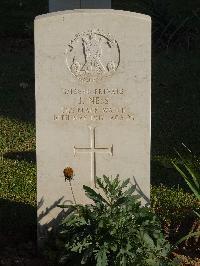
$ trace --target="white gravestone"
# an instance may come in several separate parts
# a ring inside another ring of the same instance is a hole
[[[111,0],[49,0],[49,12],[54,12],[63,10],[76,9],[84,9],[89,8],[94,9],[110,9],[111,7]]]
[[[60,212],[59,208],[51,208],[59,198],[66,202],[73,202],[69,182],[64,181],[63,171],[64,167],[72,167],[75,174],[72,184],[77,203],[87,203],[86,198],[82,189],[83,185],[96,186],[95,178],[105,175],[115,178],[119,173],[121,179],[130,178],[133,183],[134,177],[142,192],[148,197],[150,193],[150,109],[151,21],[148,16],[124,11],[104,10],[78,10],[54,13],[37,17],[35,21],[36,107],[37,150],[38,200],[42,205],[39,210],[40,224],[46,224]]]

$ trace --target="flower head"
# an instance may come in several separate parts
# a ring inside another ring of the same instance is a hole
[[[65,177],[65,182],[66,180],[71,181],[73,179],[74,173],[73,169],[70,167],[68,167],[64,169],[63,172],[63,173]]]

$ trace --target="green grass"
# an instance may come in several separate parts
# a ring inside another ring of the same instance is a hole
[[[0,57],[1,64],[0,67],[0,148],[0,198],[17,202],[26,203],[30,204],[32,206],[36,206],[36,179],[35,144],[35,124],[34,79],[33,50],[32,42],[28,40],[8,40],[4,39],[1,45],[3,52]]]
[[[0,235],[2,242],[2,249],[6,248],[6,246],[14,246],[24,241],[29,241],[36,238],[36,233],[36,171],[35,148],[35,126],[33,122],[16,120],[10,112],[10,117],[0,116],[0,193]],[[14,116],[17,117],[17,112]]]
[[[0,161],[0,169],[1,173],[0,186],[0,198],[7,199],[17,202],[27,203],[33,206],[36,206],[36,168],[34,164],[26,162],[27,161],[19,161],[16,159],[13,160],[7,159]]]
[[[12,42],[4,40],[2,47],[4,52],[0,57],[1,62],[0,69],[0,160],[0,235],[2,243],[1,251],[8,246],[14,246],[24,241],[29,241],[36,238],[36,169],[35,146],[35,135],[34,84],[33,57],[33,48],[30,41],[18,40],[13,39]]]
[[[15,119],[1,116],[0,119],[1,128],[0,129],[0,152],[3,153],[12,152],[16,151],[20,152],[31,150],[35,150],[35,128],[34,123],[27,122],[16,120]]]
[[[24,122],[16,120],[12,118],[8,118],[0,117],[0,125],[1,123],[0,132],[0,198],[13,200],[19,202],[28,203],[34,206],[36,205],[36,176],[35,153],[35,131],[34,124]]]

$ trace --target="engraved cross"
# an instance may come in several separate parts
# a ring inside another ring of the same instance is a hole
[[[75,157],[77,153],[90,153],[91,159],[91,182],[96,188],[96,153],[106,153],[111,155],[112,157],[113,155],[113,145],[107,148],[108,147],[96,147],[95,140],[95,127],[89,126],[90,134],[90,147],[80,148],[80,147],[78,148],[74,146],[74,155]]]

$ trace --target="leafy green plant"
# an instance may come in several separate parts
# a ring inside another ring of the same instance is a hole
[[[192,156],[192,157],[193,158],[189,159],[184,158],[178,151],[177,153],[180,159],[180,163],[176,162],[172,160],[172,163],[175,168],[181,175],[184,179],[187,184],[199,202],[200,202],[200,163],[198,159],[193,155],[192,154],[190,150],[188,148],[188,150]],[[199,218],[200,218],[200,213],[195,212]]]
[[[58,243],[62,252],[60,262],[65,265],[78,265],[82,264],[102,266],[111,265],[140,265],[144,266],[169,265],[175,265],[175,261],[169,260],[170,244],[164,238],[159,224],[156,217],[150,208],[142,206],[138,199],[139,195],[132,195],[135,191],[136,187],[130,184],[128,179],[122,182],[120,182],[117,176],[113,181],[104,175],[103,179],[97,178],[97,183],[99,188],[103,193],[99,193],[89,187],[84,186],[85,193],[89,199],[93,201],[93,204],[83,205],[63,205],[58,207],[67,208],[70,213],[62,221],[60,234]],[[74,262],[76,260],[75,264],[69,264]],[[79,264],[77,261],[79,258]]]
[[[195,210],[196,212],[200,211],[200,207],[196,199],[193,194],[186,192],[181,188],[171,187],[171,188],[161,185],[157,187],[153,186],[151,189],[151,206],[161,223],[165,236],[169,239],[171,243],[175,243],[181,238],[188,234],[191,230],[195,230],[200,224],[197,217],[194,212]],[[197,246],[196,241],[191,240],[189,244],[191,245],[193,249]]]
[[[178,163],[172,160],[172,163],[175,168],[181,175],[200,204],[200,163],[199,161],[185,145],[184,145],[190,153],[190,158],[192,155],[192,158],[188,159],[184,157],[178,152],[177,153],[180,159],[181,163]],[[197,232],[191,232],[179,240],[176,244],[176,246],[183,242],[183,241],[187,240],[192,237],[200,237],[200,230],[195,231]],[[194,211],[196,215],[200,218],[200,212],[198,212]]]

